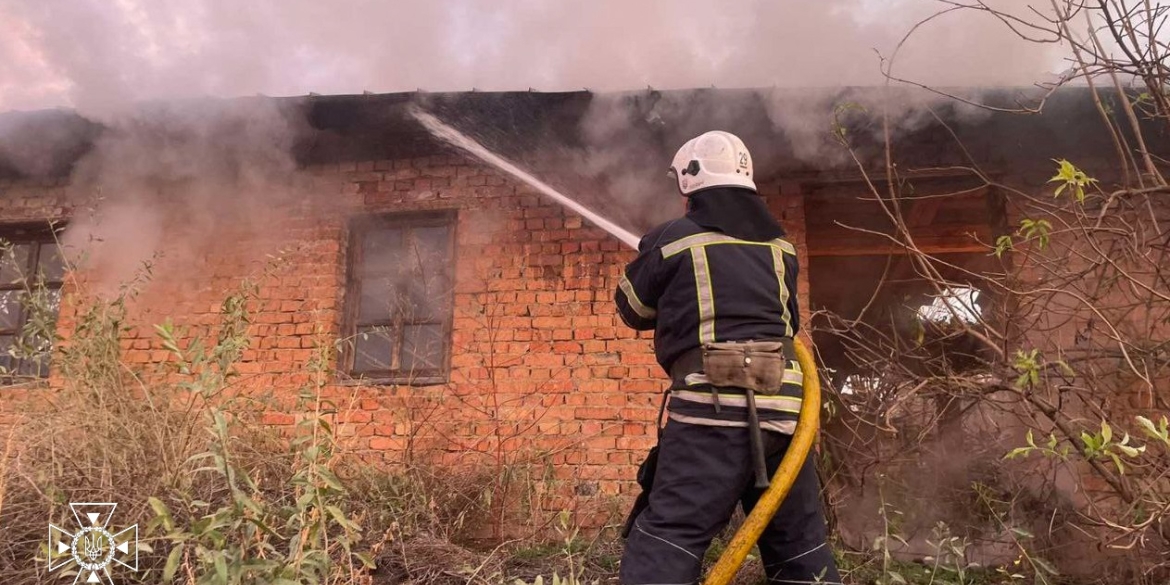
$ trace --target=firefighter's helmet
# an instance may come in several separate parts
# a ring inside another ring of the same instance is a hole
[[[753,166],[750,153],[740,138],[733,134],[723,131],[709,131],[686,142],[676,154],[667,173],[677,180],[678,187],[682,195],[689,196],[701,190],[717,187],[741,187],[756,191],[756,186],[753,180]]]

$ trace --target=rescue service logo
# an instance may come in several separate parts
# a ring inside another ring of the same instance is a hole
[[[72,583],[95,583],[115,585],[110,569],[117,565],[136,572],[138,563],[137,524],[114,533],[110,525],[117,503],[69,503],[76,523],[76,532],[71,533],[50,523],[49,528],[48,554],[49,572],[68,573],[70,568],[77,573]]]

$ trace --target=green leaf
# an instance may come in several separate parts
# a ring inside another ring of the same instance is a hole
[[[899,573],[895,571],[889,571],[888,574],[889,579],[889,583],[893,584],[895,583],[899,584],[906,585],[907,583],[906,579]]]
[[[346,491],[339,479],[332,472],[322,467],[318,472],[319,477],[331,488],[343,493]]]
[[[243,507],[259,515],[264,513],[263,512],[262,506],[252,498],[242,492],[238,492],[235,499]]]
[[[169,516],[170,512],[167,506],[158,498],[153,496],[148,498],[148,504],[157,516]]]
[[[1107,422],[1103,421],[1101,423],[1101,435],[1103,439],[1103,444],[1110,442],[1112,435],[1112,428]]]
[[[315,498],[315,494],[311,492],[306,492],[299,497],[296,502],[296,505],[299,510],[306,510],[310,508]]]
[[[1109,452],[1109,456],[1115,464],[1118,469],[1119,473],[1125,475],[1125,467],[1122,462],[1116,453]]]
[[[1169,446],[1170,446],[1170,433],[1167,432],[1167,418],[1164,416],[1161,421],[1161,428],[1157,427],[1154,422],[1147,418],[1139,415],[1135,417],[1137,422],[1142,429],[1150,438],[1158,440]]]
[[[365,552],[359,552],[354,554],[354,557],[358,559],[364,567],[371,570],[376,569],[376,564],[373,560],[369,553]]]
[[[326,505],[326,510],[333,518],[337,523],[339,525],[347,529],[355,529],[356,525],[348,518],[340,508],[334,505]]]
[[[149,497],[148,500],[149,505],[160,520],[165,531],[169,533],[174,530],[174,525],[171,513],[165,503],[155,497]]]
[[[1143,416],[1139,415],[1134,418],[1140,426],[1152,437],[1158,437],[1159,433],[1153,421]]]
[[[1062,192],[1067,188],[1072,187],[1073,191],[1076,195],[1078,202],[1084,202],[1084,187],[1097,182],[1096,180],[1090,177],[1067,160],[1061,159],[1053,161],[1058,163],[1058,173],[1047,182],[1059,182],[1062,184],[1054,191],[1054,197],[1059,197]]]
[[[260,519],[249,517],[244,520],[254,526],[269,536],[275,539],[281,539],[281,536]]]
[[[228,584],[228,573],[225,556],[222,552],[215,555],[214,564],[215,572],[220,583]]]
[[[172,581],[179,566],[183,551],[183,545],[180,544],[174,547],[168,556],[163,570],[162,577],[163,581],[168,583]]]
[[[1017,457],[1023,456],[1028,454],[1032,449],[1028,447],[1018,447],[1008,452],[1004,457],[1004,459],[1013,459]]]
[[[993,254],[997,257],[1001,257],[1007,251],[1014,249],[1012,237],[1008,235],[1002,235],[997,238]]]
[[[1030,539],[1034,537],[1033,534],[1023,529],[1015,527],[1013,527],[1009,530],[1018,537],[1025,539]]]
[[[1132,458],[1137,456],[1145,450],[1145,446],[1138,448],[1132,446],[1124,445],[1117,445],[1117,449],[1118,449],[1127,456]]]

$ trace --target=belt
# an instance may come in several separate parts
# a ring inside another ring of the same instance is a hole
[[[704,348],[700,346],[686,351],[670,365],[670,374],[674,387],[685,386],[685,377],[691,374],[703,371],[703,352]],[[785,359],[792,360],[796,359],[793,338],[780,338],[774,339],[746,340],[750,341],[778,341],[782,343]]]

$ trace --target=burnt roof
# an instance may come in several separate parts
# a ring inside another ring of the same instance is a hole
[[[588,92],[481,92],[433,93],[421,92],[213,100],[217,107],[230,108],[241,99],[273,100],[285,112],[302,120],[293,151],[300,165],[424,156],[451,152],[451,148],[431,136],[408,112],[411,105],[423,106],[508,156],[523,160],[550,145],[567,149],[591,146],[582,123],[600,99],[615,107],[622,131],[608,139],[636,138],[646,163],[662,169],[675,149],[689,137],[716,127],[741,135],[752,150],[762,177],[824,173],[843,162],[796,155],[799,139],[774,122],[771,113],[785,102],[770,89],[710,89],[664,91],[652,90],[610,94]],[[937,104],[902,133],[896,156],[907,166],[967,165],[967,156],[995,169],[1046,164],[1050,158],[1115,152],[1086,88],[1064,88],[1049,98],[1042,113],[1029,115],[1003,114],[972,116],[952,104]],[[64,177],[109,127],[66,109],[0,113],[0,178]],[[865,163],[882,161],[880,121],[873,112],[845,111],[841,123]],[[983,95],[985,102],[1014,108],[1019,90],[1001,89]],[[1167,138],[1161,127],[1150,127],[1150,150],[1167,153]],[[851,95],[873,94],[877,89],[836,89],[834,103],[847,103]],[[817,123],[829,134],[829,110]]]

